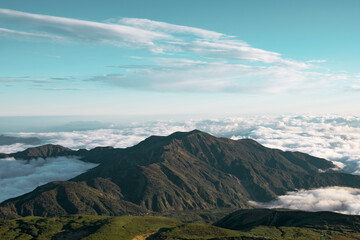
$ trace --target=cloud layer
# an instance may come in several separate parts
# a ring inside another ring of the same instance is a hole
[[[75,158],[63,157],[59,157],[57,158],[50,158],[44,159],[40,158],[27,161],[10,159],[0,159],[0,184],[1,188],[0,201],[1,202],[7,199],[15,197],[31,191],[37,187],[52,181],[58,181],[67,180],[80,174],[91,168],[96,166],[98,164],[86,163]],[[61,169],[61,174],[59,174],[59,169]]]
[[[290,192],[285,195],[279,197],[274,201],[267,203],[262,203],[250,202],[255,206],[265,208],[282,208],[302,210],[309,211],[331,211],[346,214],[356,215],[360,215],[360,189],[346,188],[334,187],[329,188],[325,188],[310,190],[303,190],[295,192]]]
[[[110,127],[97,129],[78,131],[66,131],[31,133],[32,132],[14,133],[10,134],[19,137],[35,137],[40,138],[43,144],[48,143],[59,144],[67,147],[76,149],[83,148],[93,148],[97,146],[110,146],[123,148],[131,146],[151,135],[167,135],[176,131],[188,131],[194,129],[198,129],[220,137],[226,137],[235,139],[248,138],[254,139],[268,147],[292,151],[299,151],[340,163],[339,166],[343,166],[345,171],[356,174],[360,174],[360,117],[353,116],[349,116],[327,115],[329,116],[289,116],[271,117],[267,116],[247,117],[239,117],[219,119],[179,121],[163,121],[139,123],[135,123],[124,126],[118,126],[114,124]],[[0,152],[8,153],[23,150],[30,145],[19,144],[0,146]]]

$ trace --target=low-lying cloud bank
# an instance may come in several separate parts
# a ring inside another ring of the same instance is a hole
[[[152,135],[167,135],[176,131],[186,131],[198,129],[220,137],[228,137],[234,139],[251,138],[268,147],[291,151],[299,151],[341,163],[337,165],[343,165],[345,171],[355,174],[360,174],[360,117],[350,116],[326,115],[328,116],[284,116],[270,117],[266,116],[248,117],[237,117],[220,119],[177,121],[161,121],[141,123],[133,123],[126,126],[118,126],[114,124],[110,127],[106,128],[78,131],[74,131],[46,132],[34,133],[36,132],[9,133],[7,134],[19,137],[36,137],[41,139],[42,144],[50,143],[63,145],[63,146],[75,149],[84,148],[90,149],[99,146],[110,146],[123,148],[131,146],[139,142]],[[0,146],[0,152],[9,153],[23,150],[32,146],[24,144],[18,143],[10,145]]]
[[[39,158],[28,161],[20,160],[15,160],[12,158],[4,159],[0,159],[0,185],[1,187],[0,202],[23,194],[31,191],[37,187],[52,181],[58,181],[67,180],[80,174],[98,165],[96,164],[86,163],[75,158],[65,157],[59,157],[57,158],[49,158],[45,159]]]
[[[276,200],[267,203],[251,202],[254,206],[258,207],[267,208],[281,208],[301,210],[308,211],[331,211],[345,214],[358,215],[360,214],[360,189],[349,188],[339,187],[331,187],[327,188],[323,188],[311,190],[303,190],[295,192],[290,192],[283,196],[279,196]]]

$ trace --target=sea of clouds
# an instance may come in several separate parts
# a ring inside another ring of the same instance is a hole
[[[40,139],[42,144],[52,143],[75,149],[85,148],[89,149],[99,146],[110,146],[122,148],[132,146],[152,135],[167,135],[177,131],[187,131],[198,129],[219,137],[226,137],[234,139],[251,138],[268,147],[292,151],[301,151],[319,157],[325,158],[332,161],[344,171],[354,174],[360,174],[360,116],[345,116],[333,115],[319,116],[262,116],[232,117],[217,119],[174,121],[159,121],[136,123],[132,123],[125,125],[112,124],[107,127],[102,126],[98,129],[85,130],[77,131],[67,131],[21,132],[12,132],[3,134],[19,137],[36,137]],[[0,152],[9,153],[23,150],[33,146],[17,143],[16,144],[0,146]],[[297,194],[302,197],[306,192],[290,193],[278,199],[292,198]],[[324,191],[330,193],[327,198],[337,195],[337,190],[325,189]],[[288,206],[285,201],[278,201],[276,206]],[[353,190],[343,189],[347,193],[354,196]],[[322,195],[310,195],[314,192],[309,192],[310,196],[315,196],[320,201]],[[314,208],[307,207],[308,210],[321,209],[317,204]],[[357,212],[352,210],[347,213]],[[299,198],[307,202],[305,198]],[[353,200],[349,201],[344,203],[345,205]],[[334,209],[330,206],[328,210]]]
[[[67,180],[80,174],[91,168],[97,166],[97,164],[87,163],[74,158],[66,157],[59,157],[55,158],[48,158],[44,159],[40,158],[27,161],[25,160],[16,160],[12,158],[0,159],[0,184],[1,188],[0,201],[1,202],[7,199],[12,198],[31,191],[38,186],[45,184],[52,181],[58,181]]]
[[[167,135],[177,131],[189,131],[194,129],[198,129],[220,137],[228,137],[234,139],[251,138],[268,147],[292,151],[299,151],[303,152],[337,162],[344,167],[345,171],[355,174],[360,174],[360,117],[350,116],[326,115],[328,116],[282,116],[272,117],[268,116],[242,117],[202,120],[172,121],[162,121],[139,123],[131,123],[125,126],[119,126],[113,124],[107,128],[77,131],[31,132],[13,132],[4,134],[19,137],[36,137],[42,140],[42,144],[52,143],[57,144],[74,149],[85,148],[90,149],[99,146],[110,146],[122,148],[134,145],[152,135]],[[15,144],[0,146],[0,152],[5,153],[9,153],[23,150],[32,146],[19,143]]]

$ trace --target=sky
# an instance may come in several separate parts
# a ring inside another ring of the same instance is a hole
[[[360,1],[354,0],[336,1],[332,0],[302,1],[277,0],[225,1],[200,0],[194,1],[114,1],[106,0],[102,1],[0,0],[0,117],[21,116],[118,116],[126,118],[132,116],[207,116],[226,116],[244,114],[359,114],[360,88],[360,29]]]

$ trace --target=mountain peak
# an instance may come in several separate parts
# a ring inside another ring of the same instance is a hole
[[[166,137],[171,138],[181,138],[193,135],[210,135],[197,129],[194,129],[194,130],[186,132],[178,131],[173,133]]]
[[[29,148],[23,151],[15,153],[9,154],[10,157],[13,157],[17,159],[23,159],[27,160],[33,158],[43,158],[61,156],[71,155],[74,151],[68,148],[64,147],[60,145],[46,144],[48,145],[44,145],[36,147]]]
[[[189,136],[196,135],[205,135],[205,134],[210,136],[210,135],[206,133],[196,129],[188,132],[184,132],[178,131],[171,134],[167,136],[163,136],[153,135],[140,142],[139,144],[128,148],[136,148],[139,146],[143,146],[147,145],[156,146],[167,144],[173,140],[176,139],[181,139]]]

